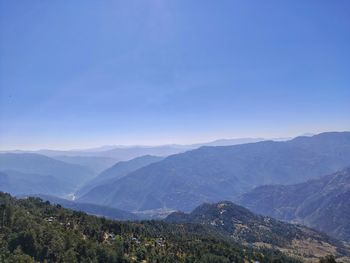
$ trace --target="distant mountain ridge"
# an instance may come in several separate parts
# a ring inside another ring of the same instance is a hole
[[[95,148],[86,149],[64,150],[59,150],[43,149],[35,151],[24,151],[20,150],[8,151],[3,151],[3,153],[9,152],[12,153],[33,153],[45,155],[51,157],[59,157],[64,156],[64,158],[73,157],[98,157],[111,158],[120,161],[127,161],[144,155],[163,156],[167,156],[183,152],[205,146],[221,146],[234,145],[262,141],[267,139],[261,138],[237,138],[235,139],[220,139],[210,142],[198,143],[185,145],[179,144],[169,144],[156,146],[134,145],[136,146],[108,145]],[[277,138],[276,140],[285,140],[283,139]]]
[[[139,169],[118,180],[113,184],[109,184],[87,193],[78,200],[82,202],[94,203],[131,211],[139,211],[157,209],[172,209],[186,211],[190,211],[195,207],[205,202],[215,202],[221,200],[234,200],[240,195],[260,185],[271,184],[296,183],[317,177],[321,175],[334,172],[350,164],[350,132],[330,132],[308,137],[298,137],[289,141],[276,142],[272,141],[265,141],[231,146],[205,147],[170,156],[162,160]]]
[[[9,181],[14,180],[10,188],[4,189],[5,185],[0,185],[0,190],[5,190],[12,189],[9,193],[20,194],[26,194],[26,192],[20,192],[24,189],[30,190],[29,193],[33,193],[34,189],[43,190],[36,193],[48,194],[56,194],[62,196],[73,192],[79,184],[93,177],[94,175],[89,169],[80,165],[66,163],[43,155],[27,153],[2,153],[0,156],[0,171],[7,175]],[[20,173],[23,180],[18,180]],[[40,188],[35,186],[35,184],[42,185]],[[33,191],[28,188],[31,184]]]
[[[1,191],[13,194],[13,195],[24,194],[50,193],[54,195],[61,195],[64,187],[63,183],[53,176],[47,175],[43,175],[31,173],[25,173],[17,171],[11,170],[4,170],[0,172],[0,187]]]
[[[301,223],[319,230],[339,239],[350,241],[350,168],[346,168],[336,173],[302,183],[293,185],[269,185],[256,188],[240,197],[238,202],[256,213],[267,215],[282,220],[293,222]]]
[[[225,234],[237,242],[249,244],[258,247],[266,246],[276,248],[289,254],[298,257],[302,257],[319,254],[332,254],[332,251],[337,251],[338,256],[349,255],[349,251],[344,244],[330,238],[326,235],[300,225],[296,225],[285,223],[269,217],[257,215],[245,208],[228,201],[223,201],[213,204],[203,204],[194,209],[191,213],[176,212],[169,215],[165,220],[167,223],[186,224],[197,224],[209,226],[218,230]],[[307,259],[312,261],[312,258]]]

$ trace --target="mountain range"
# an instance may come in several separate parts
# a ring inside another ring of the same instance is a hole
[[[27,209],[27,205],[34,205],[35,213],[42,208],[45,213],[57,212],[59,218],[70,212],[63,211],[60,206],[78,211],[83,211],[92,215],[120,220],[135,220],[166,217],[165,221],[138,221],[134,225],[146,229],[147,240],[151,231],[168,235],[168,231],[175,234],[184,231],[191,231],[186,240],[195,243],[194,236],[203,237],[205,247],[213,242],[221,247],[239,243],[246,250],[251,248],[256,259],[256,253],[267,256],[279,251],[278,257],[283,255],[300,260],[315,260],[329,254],[336,255],[340,261],[348,262],[350,235],[350,132],[328,132],[316,135],[297,137],[291,140],[269,141],[251,141],[247,143],[225,146],[230,141],[220,140],[205,145],[193,145],[189,148],[173,145],[159,148],[135,147],[127,148],[121,162],[114,153],[121,154],[121,149],[112,147],[82,151],[88,155],[71,155],[74,151],[66,155],[61,152],[46,156],[41,154],[20,152],[0,154],[0,190],[19,196],[35,196],[53,203],[54,207],[48,208],[48,202],[43,204],[30,198],[17,201],[6,195],[0,194],[5,203],[1,203],[1,210],[9,199],[13,204],[12,209]],[[95,238],[95,233],[99,232],[96,240],[100,242],[106,228],[96,229],[97,220],[103,225],[106,219],[91,218],[92,224],[83,230],[83,236],[89,233]],[[169,151],[165,155],[170,154],[170,148],[182,150],[178,153],[167,156],[137,155],[146,152]],[[9,215],[1,213],[3,226]],[[8,236],[9,244],[8,249],[13,252],[11,243],[12,237]],[[83,213],[73,211],[73,216],[81,217]],[[37,215],[28,214],[28,221]],[[12,229],[18,223],[6,226]],[[62,199],[72,196],[74,200]],[[110,156],[103,154],[113,152]],[[145,248],[150,245],[146,241]]]
[[[63,196],[71,193],[75,191],[79,184],[92,178],[95,174],[89,169],[80,165],[68,163],[45,156],[37,154],[27,153],[23,153],[19,154],[15,153],[0,153],[0,160],[1,184],[0,186],[2,191],[7,191],[14,194],[26,194],[30,193],[53,194],[60,196]]]
[[[257,213],[270,216],[282,220],[303,224],[319,230],[339,239],[350,241],[350,168],[346,168],[338,172],[299,184],[291,185],[270,185],[258,187],[240,197],[237,201],[242,205]]]
[[[148,165],[130,173],[115,182],[93,188],[87,193],[79,198],[79,202],[94,203],[131,211],[140,211],[162,209],[179,210],[187,212],[199,205],[206,202],[214,202],[222,200],[234,200],[242,194],[251,190],[255,187],[268,184],[290,184],[302,182],[325,174],[334,172],[350,164],[350,132],[329,132],[309,137],[303,136],[287,141],[266,141],[229,146],[205,147],[170,156],[160,161]]]
[[[73,163],[79,162],[79,158],[88,157],[94,157],[114,159],[115,161],[124,161],[145,155],[166,156],[183,152],[205,146],[221,146],[234,145],[262,141],[267,139],[261,138],[237,138],[233,139],[219,139],[214,141],[208,142],[184,145],[180,144],[171,144],[155,146],[144,146],[142,145],[128,146],[108,145],[96,148],[73,150],[59,150],[43,149],[35,151],[26,151],[20,150],[8,151],[6,152],[19,153],[34,153],[44,155],[50,157],[66,158],[69,161],[68,157],[79,157],[71,160],[75,162]],[[272,140],[285,140],[288,138],[277,138]],[[84,160],[83,158],[83,162],[86,163]]]

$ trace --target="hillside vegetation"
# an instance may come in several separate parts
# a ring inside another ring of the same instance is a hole
[[[254,249],[234,243],[226,239],[218,233],[199,225],[174,225],[159,221],[125,222],[113,221],[62,208],[58,206],[53,206],[36,198],[21,199],[17,200],[6,194],[0,193],[0,213],[1,217],[0,240],[0,261],[12,263],[29,262],[160,262],[196,262],[200,263],[227,262],[253,262],[257,260],[261,262],[300,262],[299,260],[291,258],[275,250],[269,249]]]
[[[295,225],[279,221],[269,217],[257,215],[243,207],[230,202],[226,201],[213,204],[204,204],[198,207],[188,214],[179,212],[172,213],[166,218],[166,222],[185,224],[188,223],[209,226],[238,242],[251,245],[255,247],[267,247],[277,249],[295,257],[301,258],[308,261],[317,261],[318,258],[332,254],[340,258],[349,256],[350,252],[346,244],[330,238],[326,235],[300,225]]]

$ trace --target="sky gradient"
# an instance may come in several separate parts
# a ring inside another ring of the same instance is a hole
[[[201,142],[220,138],[293,136],[307,132],[337,131],[350,130],[350,1],[346,0],[264,0],[236,0],[211,1],[171,0],[85,1],[0,0],[0,149],[81,148],[109,144],[156,144]]]

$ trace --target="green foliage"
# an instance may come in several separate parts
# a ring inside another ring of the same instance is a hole
[[[227,235],[232,237],[239,242],[245,242],[250,244],[258,242],[263,243],[282,248],[290,246],[293,240],[306,240],[311,239],[325,242],[329,242],[329,238],[326,236],[310,229],[276,220],[272,218],[257,215],[245,208],[228,201],[224,201],[214,204],[203,204],[188,214],[180,212],[175,212],[169,215],[165,220],[167,222],[187,224],[186,223],[205,225],[216,229]]]
[[[259,260],[261,262],[285,262],[298,262],[278,252],[269,250],[262,251],[241,246],[232,242],[200,225],[176,225],[159,221],[121,222],[90,216],[84,213],[65,209],[59,206],[53,206],[48,202],[43,202],[37,198],[29,198],[25,200],[18,200],[0,192],[0,262],[66,262],[70,263],[81,262],[119,262],[123,263],[134,262],[190,263],[209,262],[242,262]]]
[[[329,255],[320,259],[320,263],[336,263],[336,261],[333,255]]]
[[[20,248],[21,247],[19,247],[15,249],[12,254],[8,257],[6,262],[9,263],[30,263],[35,262],[33,258],[28,255],[24,254]]]
[[[206,254],[201,257],[201,262],[204,263],[214,263],[212,262],[219,263],[230,263],[229,259],[221,256],[210,254]]]

